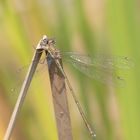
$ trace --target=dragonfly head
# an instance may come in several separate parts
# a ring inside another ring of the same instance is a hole
[[[45,34],[42,39],[40,41],[37,47],[37,49],[42,49],[47,50],[47,48],[51,46],[54,46],[56,42],[55,39],[51,38],[48,38]],[[47,47],[47,46],[48,46],[48,47]]]
[[[44,35],[40,43],[41,46],[46,46],[48,43],[48,37],[45,35]]]

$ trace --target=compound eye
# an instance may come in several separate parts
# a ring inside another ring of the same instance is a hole
[[[40,44],[42,46],[46,46],[48,43],[48,39],[47,38],[43,38]]]
[[[48,39],[46,37],[44,40],[43,38],[43,43],[46,44],[48,43]]]

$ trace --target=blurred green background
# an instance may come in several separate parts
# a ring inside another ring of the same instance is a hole
[[[57,46],[61,51],[77,51],[83,53],[95,54],[98,52],[109,52],[114,55],[120,55],[131,57],[135,63],[135,67],[127,71],[121,72],[126,81],[126,85],[122,88],[111,87],[110,85],[104,85],[97,81],[90,79],[76,70],[66,64],[64,67],[81,103],[86,114],[97,134],[96,140],[140,140],[140,93],[139,95],[140,87],[140,67],[139,63],[140,57],[140,1],[136,0],[82,0],[15,0],[1,0],[0,3],[0,139],[2,139],[6,130],[10,117],[18,95],[18,91],[11,92],[11,90],[18,82],[19,89],[26,73],[26,69],[23,73],[17,73],[17,70],[30,62],[34,52],[34,48],[45,33],[47,36],[56,38]],[[18,118],[12,138],[12,140],[57,140],[57,134],[55,120],[53,112],[53,107],[49,80],[46,66],[42,73],[35,77],[32,83],[21,112]],[[70,95],[68,93],[68,98],[72,124],[72,128],[74,140],[90,140],[92,139],[87,131],[80,115]]]

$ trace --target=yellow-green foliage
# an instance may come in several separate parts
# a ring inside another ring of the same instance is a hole
[[[9,119],[17,98],[19,89],[21,85],[27,70],[23,73],[16,74],[19,67],[30,64],[35,46],[44,34],[56,38],[57,47],[62,51],[76,51],[94,54],[98,52],[109,52],[113,55],[127,56],[132,58],[135,65],[132,69],[119,71],[119,72],[126,80],[126,84],[123,88],[110,86],[109,84],[105,85],[89,78],[75,70],[66,64],[64,68],[77,94],[86,114],[97,134],[96,140],[140,140],[140,108],[139,110],[140,102],[140,83],[140,67],[139,63],[140,57],[140,17],[139,0],[93,0],[95,1],[89,0],[34,0],[1,0],[0,3],[0,139],[3,138]],[[34,78],[27,96],[15,127],[15,130],[12,136],[13,140],[57,140],[57,134],[52,101],[50,85],[46,66],[43,71]],[[72,123],[73,134],[74,140],[90,140],[92,139],[85,127],[81,117],[72,99],[68,93],[68,98]],[[20,86],[13,93],[9,90],[16,85]]]

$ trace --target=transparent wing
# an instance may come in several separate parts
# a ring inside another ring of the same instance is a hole
[[[83,73],[91,78],[93,78],[103,83],[113,85],[113,86],[115,85],[124,86],[125,82],[125,80],[119,76],[115,74],[116,73],[110,70],[100,69],[96,67],[94,67],[90,65],[86,65],[82,63],[76,61],[72,61],[74,62],[71,62],[74,67]]]
[[[66,58],[68,60],[74,60],[80,62],[84,64],[91,65],[95,67],[101,67],[105,69],[109,69],[107,68],[114,69],[128,69],[134,66],[133,62],[130,58],[123,56],[111,56],[104,54],[100,54],[93,56],[89,55],[85,55],[73,52],[65,52],[67,53],[62,53],[62,57]]]
[[[71,52],[67,52],[62,54],[62,57],[67,60],[77,69],[86,75],[99,81],[103,83],[108,83],[112,85],[123,86],[124,86],[125,82],[125,80],[116,74],[115,71],[117,69],[128,69],[132,67],[133,65],[132,61],[126,57],[120,57],[116,56],[110,57],[106,55],[97,55],[93,57],[92,57],[88,55],[83,55],[76,53]]]

